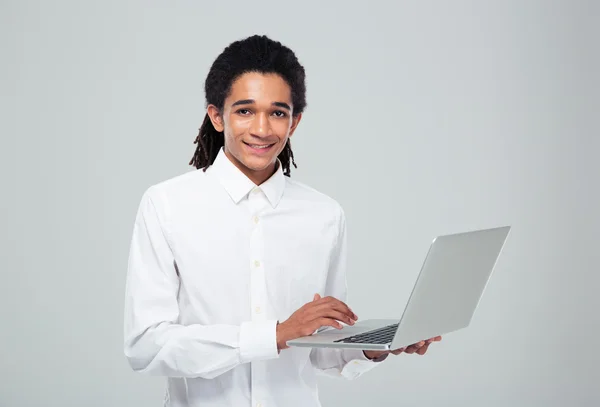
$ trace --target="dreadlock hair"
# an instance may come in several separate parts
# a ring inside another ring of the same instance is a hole
[[[306,103],[305,71],[292,50],[278,42],[265,36],[254,35],[247,38],[233,42],[225,48],[213,63],[207,76],[204,87],[207,107],[210,103],[215,106],[222,112],[224,107],[224,102],[231,90],[232,84],[242,75],[249,72],[255,72],[265,74],[277,74],[283,78],[291,88],[291,92],[294,117],[305,111]],[[207,113],[194,143],[198,145],[189,164],[205,171],[214,161],[220,150],[224,145],[224,133],[216,130]],[[284,175],[290,176],[290,164],[297,168],[289,139],[278,157],[281,162]]]

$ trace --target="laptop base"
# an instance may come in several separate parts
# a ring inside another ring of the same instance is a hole
[[[400,321],[396,319],[367,319],[369,320],[358,321],[354,326],[345,325],[341,330],[329,327],[330,328],[310,336],[295,339],[287,342],[287,346],[302,347],[338,348],[343,349],[378,350],[382,351],[389,350],[391,342],[385,344],[363,343],[353,343],[335,342],[335,341],[394,324],[396,324]]]

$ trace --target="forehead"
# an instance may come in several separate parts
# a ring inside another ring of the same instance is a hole
[[[227,99],[229,104],[241,99],[253,99],[258,103],[262,101],[267,103],[278,102],[283,102],[291,104],[291,89],[285,80],[280,76],[276,74],[266,74],[252,72],[244,74],[233,82],[230,93]]]

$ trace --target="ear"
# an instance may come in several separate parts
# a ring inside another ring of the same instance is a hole
[[[289,133],[288,137],[292,137],[292,136],[294,133],[302,118],[302,113],[301,113],[296,116],[293,116],[292,119],[292,124]]]
[[[224,131],[224,127],[223,118],[217,107],[211,104],[207,108],[207,113],[212,123],[214,128],[219,132],[223,132]]]

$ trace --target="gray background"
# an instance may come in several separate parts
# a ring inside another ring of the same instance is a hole
[[[135,211],[145,187],[188,170],[196,133],[204,114],[203,81],[212,61],[227,43],[254,33],[265,33],[294,48],[308,72],[308,109],[293,141],[299,169],[292,176],[338,199],[346,208],[350,231],[349,303],[360,317],[398,317],[410,292],[431,239],[438,234],[512,223],[513,230],[470,329],[447,336],[425,356],[400,355],[354,382],[323,378],[320,389],[324,405],[439,406],[597,406],[599,402],[600,277],[598,272],[599,190],[599,2],[590,1],[407,2],[355,1],[284,2],[114,1],[2,1],[0,6],[0,124],[2,281],[0,285],[0,406],[160,406],[164,380],[138,376],[129,370],[122,352],[122,308],[127,255]]]

